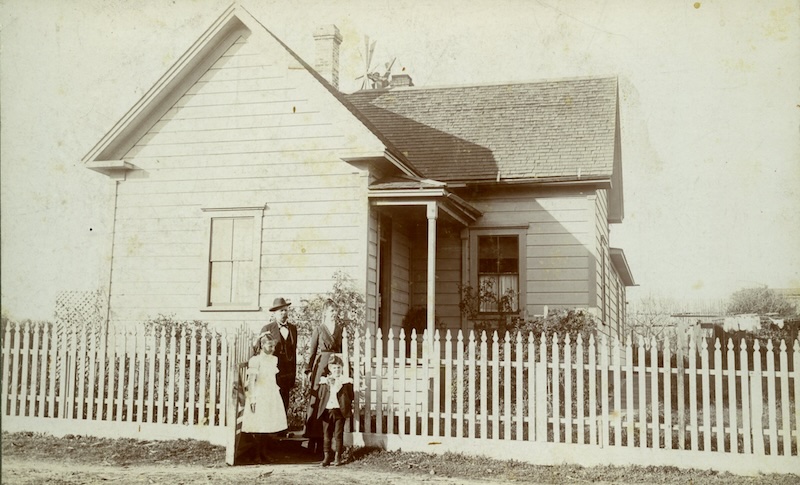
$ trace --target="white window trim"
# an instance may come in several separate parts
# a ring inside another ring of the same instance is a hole
[[[500,227],[492,228],[470,229],[469,238],[470,266],[469,283],[472,288],[478,289],[478,236],[499,236],[514,235],[518,236],[518,274],[519,280],[518,309],[517,313],[524,315],[527,307],[527,249],[526,239],[528,228],[518,226],[514,227]],[[498,312],[481,312],[481,314],[488,315],[495,314]]]
[[[201,312],[252,312],[261,310],[260,303],[261,257],[263,217],[266,206],[254,207],[216,208],[202,208],[204,219],[206,249],[204,253],[205,267]],[[256,282],[255,301],[247,305],[209,306],[209,299],[211,271],[210,259],[211,251],[211,233],[212,219],[221,217],[254,217],[253,232],[253,243],[258,252],[258,256],[254,258],[253,264],[258,266],[257,271],[258,277]]]

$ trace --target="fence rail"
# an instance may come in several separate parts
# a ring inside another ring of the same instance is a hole
[[[58,328],[46,323],[8,324],[4,331],[2,353],[2,417],[11,421],[38,418],[85,422],[90,421],[108,427],[123,424],[148,425],[150,430],[157,425],[160,436],[191,437],[195,435],[222,443],[226,420],[228,364],[231,339],[225,334],[200,330],[162,326],[149,329],[138,327],[117,330],[108,333],[89,327]],[[171,427],[176,431],[172,434],[167,430]]]
[[[439,438],[593,446],[627,451],[689,453],[711,460],[710,456],[735,455],[755,463],[761,458],[775,457],[779,467],[792,462],[797,469],[800,426],[800,342],[794,341],[790,349],[785,342],[735,346],[731,343],[686,340],[673,349],[654,341],[626,342],[565,337],[522,335],[479,335],[436,331],[431,339],[412,334],[407,348],[404,333],[357,337],[349,357],[359,391],[352,431],[366,435],[392,435],[408,438],[417,437],[440,444]]]

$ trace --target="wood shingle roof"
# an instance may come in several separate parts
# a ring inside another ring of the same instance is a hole
[[[617,78],[574,79],[512,84],[370,91],[361,91],[345,96],[425,177],[446,182],[496,180],[499,176],[502,180],[517,179],[586,179],[611,177],[614,168],[615,136],[617,113]]]

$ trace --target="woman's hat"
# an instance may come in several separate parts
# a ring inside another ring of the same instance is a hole
[[[279,297],[274,299],[273,304],[269,311],[275,311],[280,309],[285,308],[291,305],[291,303],[286,301],[283,297]]]

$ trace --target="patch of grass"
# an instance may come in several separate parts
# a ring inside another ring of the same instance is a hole
[[[225,448],[202,441],[191,440],[145,441],[130,439],[113,439],[74,435],[57,438],[47,434],[30,432],[10,433],[3,432],[2,437],[2,456],[16,456],[32,460],[41,459],[75,463],[116,465],[120,466],[150,464],[171,464],[217,466],[225,466]]]
[[[399,473],[420,474],[433,474],[448,477],[542,483],[607,482],[639,483],[714,484],[736,485],[741,484],[800,484],[800,476],[788,474],[773,474],[756,477],[743,477],[724,472],[697,470],[685,470],[674,467],[608,466],[588,468],[574,465],[540,466],[512,460],[505,461],[452,453],[436,454],[413,452],[384,451],[374,448],[359,448],[352,451],[353,461],[352,466]]]

